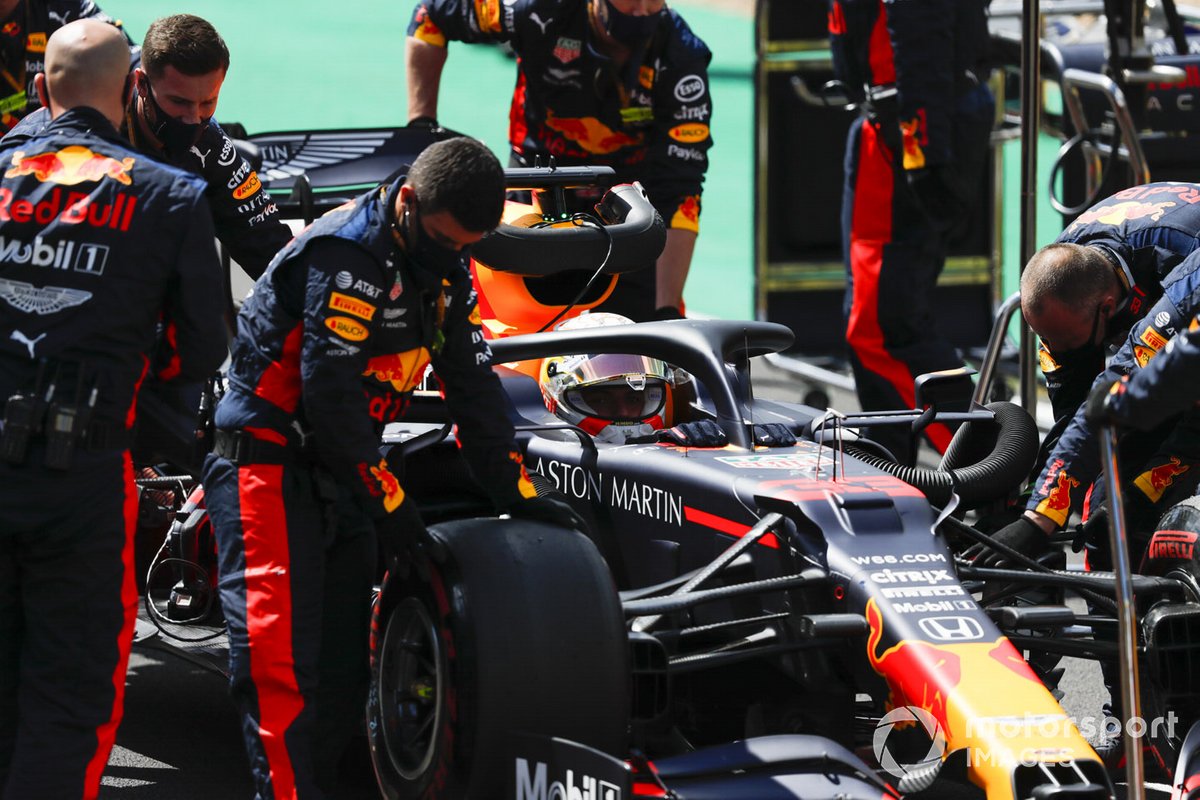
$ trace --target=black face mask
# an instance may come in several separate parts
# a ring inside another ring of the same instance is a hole
[[[424,234],[420,221],[420,213],[416,209],[417,204],[415,198],[411,205],[405,205],[403,220],[397,224],[397,229],[405,240],[407,257],[428,272],[439,277],[446,276],[466,258],[469,248],[455,250],[442,246]],[[410,207],[414,211],[410,215]]]
[[[607,29],[610,36],[618,42],[630,48],[635,48],[653,36],[665,14],[665,10],[646,16],[638,16],[626,14],[619,11],[609,0],[605,0],[607,7]]]
[[[163,143],[164,149],[169,155],[181,155],[189,150],[198,140],[212,119],[207,118],[198,123],[186,123],[179,119],[169,115],[156,101],[151,83],[147,76],[146,81],[147,92],[145,98],[152,112],[153,120],[148,115],[146,121],[150,124],[151,131],[158,140]]]
[[[1051,351],[1051,355],[1059,365],[1064,367],[1096,357],[1103,358],[1104,343],[1096,344],[1101,316],[1103,312],[1101,306],[1097,306],[1091,330],[1088,338],[1084,344],[1073,349],[1062,351]]]

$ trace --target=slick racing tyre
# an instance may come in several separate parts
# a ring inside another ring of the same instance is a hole
[[[591,542],[577,532],[530,521],[475,518],[431,527],[430,532],[438,544],[398,568],[379,593],[372,623],[371,685],[367,708],[370,750],[380,788],[386,798],[456,799],[501,797],[513,770],[512,733],[562,737],[620,757],[624,755],[630,704],[628,650],[621,606],[607,568]]]

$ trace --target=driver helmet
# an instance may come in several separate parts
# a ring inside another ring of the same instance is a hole
[[[581,428],[601,442],[623,443],[632,438],[649,435],[662,428],[672,385],[672,370],[660,359],[627,354],[584,354],[551,357],[543,360],[539,375],[539,382],[544,401],[548,409],[562,419]],[[620,315],[606,312],[585,313],[556,325],[556,330],[576,330],[613,325],[632,324],[632,320]]]

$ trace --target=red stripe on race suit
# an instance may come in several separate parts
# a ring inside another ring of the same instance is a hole
[[[855,186],[850,238],[850,262],[853,275],[853,295],[850,315],[847,323],[846,338],[864,368],[880,376],[892,386],[907,407],[915,406],[914,376],[909,368],[888,352],[878,317],[879,281],[885,247],[892,239],[892,216],[894,181],[893,167],[877,131],[870,122],[863,120],[859,147],[858,170]],[[953,435],[945,425],[934,423],[923,431],[939,452],[945,452]]]
[[[874,27],[871,33],[868,55],[871,72],[871,81],[873,85],[878,85],[894,83],[896,79],[895,72],[894,56],[887,27],[887,15],[884,1],[880,0],[878,12]]]
[[[276,800],[296,797],[294,769],[283,736],[304,706],[296,680],[292,641],[291,570],[282,483],[283,466],[256,464],[238,468],[238,487],[245,557],[246,618],[251,677],[258,695],[259,711],[259,737],[265,754]]]
[[[687,521],[717,530],[717,531],[740,539],[750,530],[751,526],[729,520],[688,506],[684,506],[684,516]],[[768,533],[759,540],[759,544],[771,548],[778,549],[778,542],[773,534]]]
[[[255,395],[267,400],[288,413],[295,411],[301,392],[300,366],[299,362],[303,337],[303,323],[298,323],[286,337],[280,358],[265,369],[254,391]]]
[[[102,773],[107,763],[123,713],[126,677],[135,624],[138,599],[135,572],[134,541],[137,521],[138,495],[134,480],[134,470],[129,450],[122,455],[122,481],[125,491],[122,506],[124,537],[121,556],[123,571],[120,600],[123,611],[123,621],[117,643],[118,659],[112,675],[114,698],[110,719],[96,730],[97,746],[86,768],[83,800],[94,800],[98,795]]]

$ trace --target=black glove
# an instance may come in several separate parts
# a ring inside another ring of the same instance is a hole
[[[795,445],[797,440],[795,436],[787,426],[781,423],[763,423],[754,425],[754,436],[755,444],[770,447],[785,447]]]
[[[434,130],[440,127],[436,119],[430,116],[419,116],[412,119],[407,123],[407,127]]]
[[[429,535],[415,502],[406,497],[395,510],[375,521],[376,532],[383,554],[389,564],[399,555],[416,544],[429,540]]]
[[[907,171],[906,177],[915,202],[924,213],[933,227],[940,232],[955,234],[965,225],[969,218],[970,196],[961,179],[950,166],[934,166]]]
[[[992,540],[1015,550],[1034,559],[1048,548],[1048,537],[1034,522],[1023,516],[990,534]],[[973,562],[974,567],[1004,567],[1009,557],[979,542],[965,552],[964,556]]]
[[[660,431],[658,436],[659,441],[672,443],[679,446],[690,447],[724,447],[727,443],[727,438],[724,431],[714,420],[700,420],[698,421],[682,423],[671,428]]]
[[[570,504],[559,496],[549,494],[523,499],[505,510],[514,518],[530,519],[576,530],[586,535],[589,534],[589,525],[573,508]]]
[[[1113,405],[1114,399],[1125,391],[1128,376],[1111,383],[1094,387],[1091,391],[1086,401],[1084,414],[1087,421],[1096,425],[1115,423],[1120,421],[1114,412]]]

